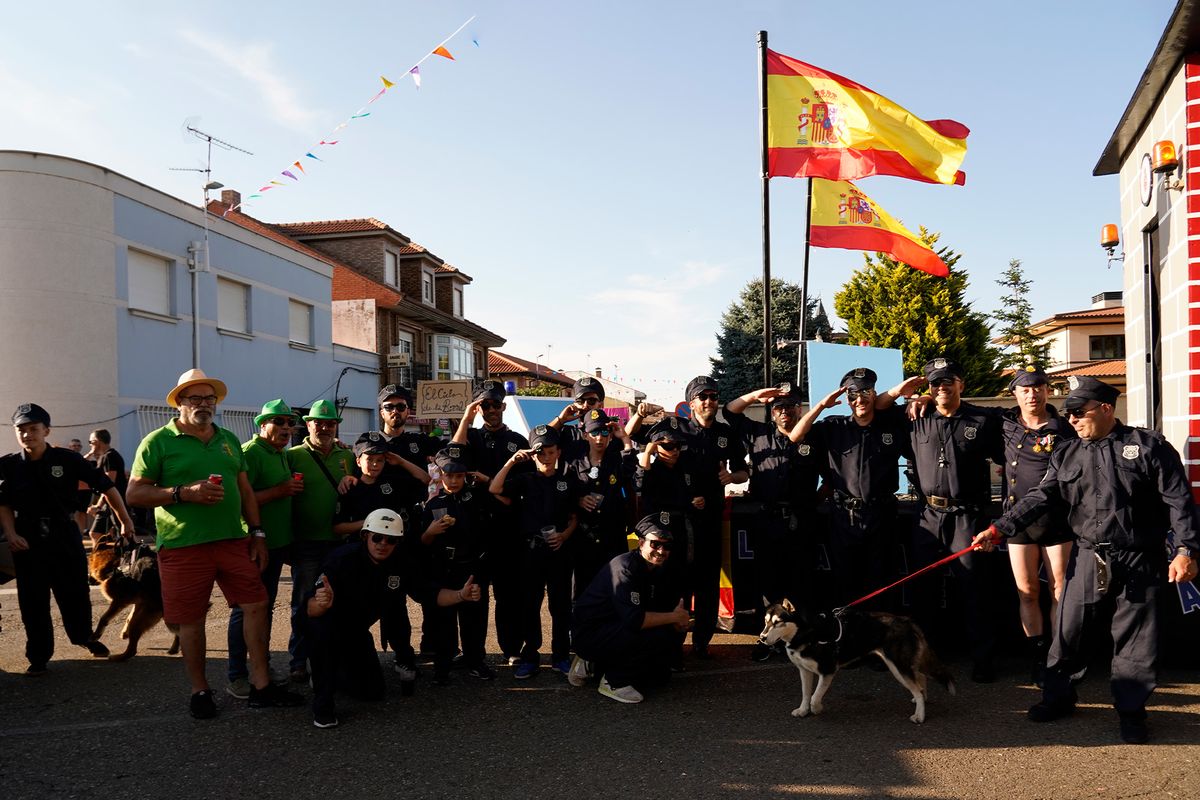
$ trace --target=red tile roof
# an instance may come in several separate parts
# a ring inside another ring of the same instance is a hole
[[[351,233],[389,231],[402,235],[394,231],[386,224],[374,218],[360,218],[354,219],[299,222],[289,223],[277,223],[276,227],[287,230],[291,235],[314,235],[338,233]]]
[[[1107,376],[1126,376],[1126,361],[1122,359],[1111,359],[1109,360],[1094,361],[1074,366],[1052,368],[1047,371],[1047,375],[1053,377],[1066,377],[1071,375],[1100,377]]]
[[[312,248],[278,231],[273,227],[236,210],[230,211],[228,206],[219,201],[211,200],[209,204],[209,213],[215,215],[294,250],[308,255],[334,267],[346,266],[326,254]]]
[[[574,380],[554,370],[543,364],[532,362],[491,349],[488,353],[488,375],[526,374],[566,386],[574,386]]]
[[[1124,308],[1120,306],[1111,308],[1093,309],[1061,313],[1032,324],[1029,328],[1036,332],[1050,330],[1068,325],[1072,323],[1084,323],[1107,324],[1122,322],[1124,318]]]

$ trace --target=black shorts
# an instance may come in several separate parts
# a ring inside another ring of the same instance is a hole
[[[76,512],[86,512],[91,503],[93,492],[90,490],[78,490],[76,498],[75,509]]]
[[[1040,526],[1035,524],[1009,538],[1007,542],[1011,544],[1049,546],[1061,544],[1073,541],[1075,537],[1071,531],[1060,526]]]

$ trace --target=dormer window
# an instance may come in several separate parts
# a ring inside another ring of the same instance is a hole
[[[460,287],[454,287],[452,295],[452,310],[454,317],[463,318],[463,289]]]
[[[422,300],[425,304],[434,305],[434,278],[432,273],[427,271],[422,271]]]

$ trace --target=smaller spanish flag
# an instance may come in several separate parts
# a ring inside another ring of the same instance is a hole
[[[948,277],[948,267],[919,237],[908,230],[849,181],[831,181],[813,178],[810,244],[817,247],[883,252],[914,268],[939,277]]]

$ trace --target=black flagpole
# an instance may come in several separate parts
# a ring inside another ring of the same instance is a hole
[[[810,176],[807,180],[807,194],[806,219],[799,315],[800,319],[798,329],[796,386],[799,391],[804,385],[804,366],[806,358],[806,340],[807,296],[809,273],[809,263],[813,197],[813,180]],[[805,398],[810,399],[810,392],[805,392]]]
[[[771,355],[772,347],[771,300],[769,201],[768,115],[766,49],[767,49],[767,31],[760,31],[758,35],[759,81],[761,108],[761,119],[760,123],[761,145],[762,244],[763,252],[763,357],[764,387],[772,386],[772,372]]]

